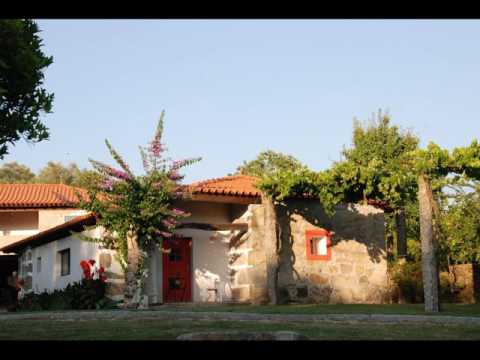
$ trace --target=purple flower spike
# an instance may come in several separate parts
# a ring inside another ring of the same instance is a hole
[[[162,144],[160,143],[159,139],[156,139],[151,143],[150,150],[155,157],[159,157],[163,150]]]

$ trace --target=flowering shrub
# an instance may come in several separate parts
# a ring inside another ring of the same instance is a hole
[[[83,279],[88,280],[94,280],[98,279],[103,282],[106,282],[107,279],[105,275],[105,270],[102,266],[98,267],[95,266],[96,261],[92,259],[87,261],[83,259],[80,263],[80,267],[82,268],[83,274]]]
[[[112,156],[121,169],[116,169],[106,164],[90,159],[92,165],[97,175],[92,183],[87,188],[88,195],[87,200],[79,202],[79,207],[89,210],[97,215],[97,226],[101,226],[105,231],[101,238],[91,238],[84,236],[79,236],[85,240],[96,242],[107,248],[116,250],[116,257],[125,272],[126,277],[125,298],[130,300],[132,292],[138,293],[137,285],[129,285],[135,283],[140,284],[140,290],[143,285],[146,272],[144,268],[146,253],[153,245],[161,246],[162,239],[171,237],[180,219],[190,215],[172,206],[172,200],[182,198],[186,195],[180,183],[183,177],[178,170],[201,159],[195,158],[173,161],[168,158],[164,158],[165,146],[161,142],[163,127],[164,112],[162,112],[153,140],[145,147],[139,147],[145,174],[138,176],[134,175],[127,164],[106,139],[106,144]],[[129,258],[129,239],[131,239],[130,246],[134,245]],[[86,277],[90,276],[84,263]]]

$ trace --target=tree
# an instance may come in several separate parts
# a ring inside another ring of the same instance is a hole
[[[34,181],[35,175],[27,166],[19,164],[16,162],[12,162],[6,163],[0,168],[0,183],[30,183]]]
[[[273,151],[273,150],[261,151],[255,160],[248,161],[244,161],[242,165],[237,168],[237,173],[253,176],[260,177],[278,172],[284,171],[289,169],[292,170],[300,169],[306,167],[301,162],[292,156]]]
[[[73,180],[71,184],[70,185],[82,188],[86,188],[90,187],[95,183],[99,181],[98,173],[93,170],[83,169],[82,170],[77,167],[73,173]]]
[[[133,174],[129,167],[106,139],[106,144],[112,156],[121,169],[116,169],[100,162],[90,159],[97,176],[87,189],[88,197],[82,197],[79,207],[91,211],[97,215],[97,225],[102,227],[105,231],[103,238],[90,238],[83,236],[86,240],[97,242],[108,248],[117,250],[117,259],[123,267],[125,275],[125,284],[124,301],[125,307],[138,308],[146,276],[145,260],[148,252],[155,247],[161,248],[162,242],[172,237],[179,219],[189,215],[183,211],[172,207],[172,200],[187,196],[179,182],[184,178],[178,171],[182,168],[196,162],[201,158],[195,158],[171,162],[163,157],[165,147],[161,142],[164,113],[162,112],[153,140],[146,148],[140,148],[144,167],[145,174],[137,176]]]
[[[77,165],[73,163],[67,167],[63,166],[60,162],[49,161],[46,166],[41,169],[37,175],[36,182],[41,183],[59,183],[68,185],[72,185],[75,181],[77,176],[79,176],[80,171]]]
[[[38,183],[61,183],[67,185],[79,187],[88,187],[93,182],[97,181],[97,175],[94,170],[80,169],[77,164],[71,163],[67,166],[65,166],[59,162],[49,161],[46,166],[39,171],[35,180]]]
[[[21,138],[33,143],[48,139],[49,135],[48,129],[40,120],[41,113],[51,113],[53,98],[53,94],[46,91],[43,87],[44,71],[53,61],[52,57],[47,56],[41,51],[42,41],[38,35],[39,31],[37,24],[31,20],[22,20],[2,19],[0,23],[0,160],[8,153],[8,144],[13,144]]]
[[[470,181],[460,186],[449,185],[450,189],[454,189],[455,193],[448,195],[447,200],[441,221],[441,225],[445,235],[443,240],[440,244],[442,260],[448,265],[453,264],[476,263],[480,263],[480,184],[476,181]],[[468,190],[464,190],[465,186]]]
[[[416,201],[417,187],[417,177],[409,169],[412,162],[412,152],[418,148],[418,138],[410,132],[404,131],[392,124],[389,116],[379,111],[376,118],[363,126],[360,122],[354,120],[353,141],[353,147],[343,150],[344,161],[332,168],[336,178],[342,182],[346,182],[349,191],[346,197],[348,201],[364,201],[368,198],[381,201],[389,205],[393,209],[397,243],[397,254],[401,257],[405,257],[407,252],[406,246],[407,238],[405,207],[409,202]]]

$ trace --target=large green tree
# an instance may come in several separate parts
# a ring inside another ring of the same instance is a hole
[[[0,183],[29,183],[33,182],[35,178],[35,174],[26,166],[15,162],[10,162],[4,164],[0,169]]]
[[[292,156],[271,150],[267,150],[259,153],[259,155],[254,160],[248,161],[244,161],[237,169],[237,173],[253,176],[260,177],[260,178],[268,175],[289,170],[297,170],[305,167],[299,160]]]
[[[59,162],[49,161],[39,172],[36,178],[36,182],[41,183],[60,183],[68,185],[72,185],[75,181],[75,177],[80,171],[77,165],[73,163],[66,167]]]
[[[53,94],[48,92],[43,86],[44,76],[44,71],[53,61],[52,56],[46,56],[41,49],[42,41],[39,35],[40,30],[35,22],[30,20],[0,19],[0,160],[8,151],[8,144],[12,145],[21,138],[29,142],[38,142],[49,138],[48,128],[42,123],[40,118],[41,114],[51,112],[53,99]]]

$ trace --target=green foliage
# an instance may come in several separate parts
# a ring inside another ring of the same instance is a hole
[[[426,149],[419,149],[416,153],[415,169],[417,173],[422,173],[437,176],[446,176],[451,173],[455,173],[463,176],[468,179],[480,180],[480,145],[477,140],[473,140],[470,146],[454,148],[450,153],[448,150],[440,148],[437,144],[430,142]]]
[[[174,199],[182,198],[186,195],[179,182],[184,177],[178,173],[180,169],[200,160],[200,158],[195,158],[172,162],[162,156],[165,149],[161,141],[164,113],[162,112],[154,137],[148,147],[141,149],[145,175],[135,176],[120,155],[107,140],[106,144],[112,156],[122,170],[119,170],[97,161],[90,159],[95,171],[95,176],[87,187],[88,199],[80,203],[79,207],[90,211],[98,215],[97,225],[102,226],[106,232],[102,238],[94,238],[89,240],[100,243],[105,247],[117,250],[118,259],[125,270],[128,263],[128,247],[127,240],[129,236],[135,237],[139,247],[144,252],[153,245],[160,246],[163,238],[171,237],[179,219],[189,215],[179,209],[172,208],[171,204]]]
[[[287,171],[294,171],[307,168],[299,160],[290,155],[283,154],[272,150],[266,150],[268,151],[263,151],[258,155],[256,159],[249,161],[244,161],[242,165],[237,168],[237,173],[259,177],[261,178],[266,175],[271,175],[275,173]]]
[[[440,244],[443,257],[447,257],[446,261],[449,263],[460,263],[480,262],[480,193],[478,190],[464,194],[457,194],[455,200],[446,208],[441,219],[441,226],[445,236]]]
[[[105,296],[106,283],[98,279],[82,279],[81,281],[72,284],[68,284],[66,288],[49,292],[45,291],[39,294],[31,293],[26,295],[23,299],[19,301],[18,310],[23,311],[48,310],[73,310],[92,309],[115,308],[117,304]]]
[[[319,198],[327,211],[331,212],[333,205],[343,202],[357,202],[369,199],[384,201],[392,207],[401,206],[416,196],[416,175],[411,171],[414,152],[418,145],[418,139],[409,132],[403,132],[396,126],[391,125],[389,117],[379,113],[378,118],[362,126],[358,121],[354,121],[353,144],[352,148],[345,148],[342,153],[344,159],[333,164],[331,168],[318,173],[314,173],[308,170],[292,171],[279,171],[272,175],[264,177],[258,187],[277,199],[303,194],[307,194]]]
[[[352,147],[341,151],[345,160],[335,163],[328,171],[332,173],[333,187],[339,187],[343,195],[343,201],[350,202],[356,202],[368,199],[383,201],[393,208],[403,207],[405,203],[415,198],[416,194],[416,175],[410,171],[413,160],[413,152],[418,148],[418,138],[409,132],[401,131],[398,127],[391,124],[390,117],[379,112],[377,118],[364,125],[355,120],[354,125]]]
[[[40,121],[40,113],[51,113],[53,94],[49,94],[43,87],[44,71],[53,61],[51,57],[46,56],[41,50],[42,42],[39,36],[39,30],[37,24],[31,20],[1,19],[0,24],[0,160],[8,153],[8,144],[13,144],[21,138],[29,142],[38,142],[49,138],[48,128]]]
[[[73,163],[66,167],[59,162],[49,161],[46,166],[41,169],[36,177],[35,182],[40,183],[53,184],[57,184],[59,183],[68,185],[72,185],[76,182],[76,177],[80,175],[80,170],[77,165]]]
[[[0,183],[30,183],[34,181],[35,175],[27,166],[20,164],[16,162],[10,162],[4,164],[0,169]]]
[[[414,249],[410,249],[416,254],[412,256],[409,262],[396,262],[389,269],[391,278],[398,288],[399,292],[397,300],[401,300],[410,303],[422,303],[424,300],[424,296],[422,272],[422,265],[419,250],[419,242],[413,242],[409,245],[414,245]],[[440,283],[439,296],[442,302],[458,302],[462,299],[458,298],[459,291],[463,289],[465,285],[454,281],[456,280],[449,275],[448,271],[444,271],[439,274]]]
[[[95,181],[97,177],[94,171],[85,169],[81,169],[74,163],[65,166],[58,162],[49,161],[46,166],[41,169],[37,175],[34,174],[29,167],[15,162],[5,163],[0,169],[0,183],[47,183],[54,184],[59,183],[79,187],[88,187],[88,185]]]
[[[421,262],[417,261],[411,261],[413,262],[399,263],[394,264],[390,270],[392,279],[398,287],[400,292],[399,297],[405,301],[411,303],[419,303],[423,302],[423,288],[422,271]]]

